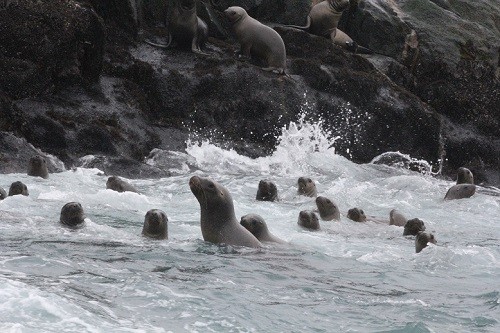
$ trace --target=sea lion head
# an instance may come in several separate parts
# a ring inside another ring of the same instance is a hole
[[[426,230],[425,225],[423,221],[417,218],[413,218],[415,219],[408,220],[404,226],[404,229],[403,236],[411,235],[415,236],[420,232],[422,232]]]
[[[31,157],[29,162],[27,174],[31,176],[38,176],[44,178],[48,178],[48,171],[46,162],[45,158],[39,155],[34,155],[36,156]]]
[[[168,239],[168,219],[166,214],[162,210],[156,209],[151,209],[146,213],[143,226],[142,235],[148,237],[156,239]]]
[[[256,200],[265,201],[273,201],[277,200],[277,188],[275,184],[273,182],[261,180],[259,183],[256,198]]]
[[[232,198],[228,190],[218,183],[208,178],[204,178],[196,176],[192,176],[189,182],[190,189],[197,199],[201,208],[202,214],[209,211],[213,213],[220,213],[230,209],[234,215],[234,210]]]
[[[319,220],[317,216],[314,212],[304,210],[299,213],[298,224],[303,227],[309,229],[314,230],[318,230],[320,229]]]
[[[122,181],[119,177],[115,176],[110,176],[107,181],[106,184],[106,188],[109,189],[120,192],[124,192],[125,191],[123,187]]]
[[[340,212],[338,207],[336,203],[331,200],[327,198],[322,196],[318,196],[316,199],[316,204],[321,217],[324,220],[330,220],[334,219],[339,220],[340,218]]]
[[[301,194],[309,196],[315,196],[317,192],[316,191],[316,186],[314,182],[313,182],[311,178],[302,177],[298,177],[298,194]]]
[[[431,243],[436,244],[437,242],[433,234],[424,232],[419,232],[416,237],[415,241],[415,245],[416,253],[417,253],[421,252],[424,248],[428,246],[428,243]]]
[[[268,230],[266,224],[264,220],[260,215],[254,214],[248,214],[241,217],[240,224],[253,234],[258,240],[260,236],[260,235],[264,233]]]
[[[13,182],[10,187],[9,190],[8,196],[20,195],[29,196],[29,193],[26,185],[23,183],[19,181],[15,181],[17,182]]]
[[[474,184],[473,174],[472,173],[469,169],[462,167],[460,167],[457,172],[457,184]]]
[[[242,7],[234,6],[226,9],[224,12],[225,15],[232,25],[239,21],[243,19],[247,16],[248,16],[247,12]]]
[[[348,210],[348,212],[347,217],[352,220],[358,222],[365,222],[366,220],[366,216],[363,210],[359,208],[352,208]]]
[[[69,202],[64,205],[61,210],[60,217],[60,223],[70,227],[77,227],[81,225],[84,221],[85,217],[82,205],[78,202]]]

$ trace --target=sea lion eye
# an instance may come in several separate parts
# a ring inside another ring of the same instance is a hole
[[[313,181],[309,178],[308,181],[310,183]]]
[[[360,210],[360,213],[364,215],[364,214],[363,210]]]

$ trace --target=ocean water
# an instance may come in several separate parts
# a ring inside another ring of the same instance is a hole
[[[0,184],[5,190],[13,181],[20,180],[28,185],[30,196],[9,197],[0,203],[0,332],[414,332],[500,332],[500,198],[494,191],[481,191],[468,200],[442,201],[452,182],[407,170],[369,164],[359,165],[335,154],[332,136],[321,131],[321,124],[302,123],[284,128],[277,151],[272,156],[252,159],[219,148],[209,142],[189,142],[185,153],[160,151],[148,162],[161,166],[165,158],[178,161],[171,178],[130,180],[142,193],[119,193],[104,189],[107,177],[96,169],[78,169],[50,175],[48,180],[17,174],[0,175]],[[233,196],[237,218],[248,213],[262,214],[273,234],[288,242],[283,245],[266,244],[261,250],[209,244],[203,241],[199,223],[200,208],[187,183],[192,175],[208,176],[226,186]],[[299,176],[308,176],[316,181],[319,194],[335,200],[343,213],[341,222],[321,221],[321,231],[304,231],[296,224],[299,210],[315,208],[314,199],[296,195],[296,183]],[[388,220],[390,209],[397,208],[409,218],[419,217],[439,241],[416,255],[413,238],[402,236],[403,228],[370,222],[357,224],[344,217],[347,210],[355,206],[363,208],[367,214]],[[149,240],[140,236],[145,213],[152,208],[164,209],[169,219],[169,239],[164,241]],[[72,231],[58,224],[60,209],[68,201],[80,201],[87,217],[84,228]],[[257,202],[254,197],[260,179],[272,180],[278,185],[280,202]]]

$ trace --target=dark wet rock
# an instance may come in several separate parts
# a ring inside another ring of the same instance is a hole
[[[151,178],[159,178],[168,177],[172,174],[168,171],[128,158],[120,157],[113,157],[98,155],[97,156],[89,155],[81,158],[75,165],[79,167],[90,168],[96,168],[103,171],[107,175],[120,175],[124,177],[132,179]]]

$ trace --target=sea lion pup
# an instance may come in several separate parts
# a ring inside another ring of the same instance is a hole
[[[60,223],[70,227],[77,227],[81,226],[84,222],[85,217],[83,209],[79,202],[69,202],[64,205],[61,210],[60,217]]]
[[[217,244],[223,244],[252,247],[261,247],[262,245],[259,240],[241,225],[237,221],[234,210],[233,201],[231,196],[227,189],[218,183],[208,178],[203,178],[196,176],[192,176],[189,182],[190,189],[199,202],[201,211],[200,218],[202,234],[205,241]]]
[[[135,187],[123,180],[116,176],[110,176],[107,181],[106,184],[106,188],[109,189],[119,192],[126,192],[126,191],[138,193],[138,191]]]
[[[6,198],[8,196],[6,191],[2,188],[0,186],[0,200],[2,200]]]
[[[404,226],[404,229],[403,236],[411,235],[415,236],[420,232],[426,231],[425,230],[425,226],[423,221],[417,218],[413,218],[415,219],[408,220]]]
[[[298,177],[298,189],[297,193],[300,195],[306,195],[304,196],[314,197],[317,195],[317,191],[316,186],[314,182],[311,178],[302,177]]]
[[[276,31],[253,18],[249,16],[243,8],[235,6],[227,8],[224,12],[230,23],[239,43],[242,45],[239,54],[263,62],[267,67],[262,69],[270,71],[280,74],[284,74],[286,66],[286,51],[284,43],[281,37]]]
[[[338,207],[336,203],[331,200],[327,198],[322,196],[318,196],[316,199],[316,203],[321,219],[324,220],[328,221],[335,220],[340,220],[340,212]]]
[[[29,161],[27,175],[32,176],[41,177],[45,179],[49,178],[49,174],[45,158],[39,155],[38,155],[31,157]]]
[[[415,243],[415,247],[416,253],[417,253],[421,252],[424,248],[428,246],[428,243],[431,243],[436,244],[437,242],[433,234],[424,232],[419,232],[416,236]]]
[[[355,207],[348,210],[348,212],[347,217],[352,220],[358,222],[366,222],[367,219],[365,214],[363,210]]]
[[[29,196],[29,194],[28,189],[26,185],[20,181],[15,181],[17,182],[13,182],[10,187],[9,190],[8,196],[20,195]]]
[[[145,42],[151,45],[163,48],[168,48],[174,40],[180,47],[190,47],[193,52],[198,54],[207,55],[201,49],[205,44],[208,38],[208,26],[201,18],[196,15],[196,0],[174,0],[173,6],[167,20],[168,40],[167,44],[157,44],[146,40]]]
[[[473,174],[469,169],[462,167],[458,169],[457,176],[457,184],[451,187],[447,192],[445,196],[444,200],[450,200],[468,198],[474,195],[476,190],[476,186],[474,185]]]
[[[142,235],[150,238],[159,239],[168,239],[168,220],[167,216],[164,211],[157,209],[152,209],[147,212],[145,216],[144,223],[142,231]]]
[[[401,212],[395,209],[392,209],[390,212],[390,220],[389,224],[392,225],[404,227],[408,220],[407,219]]]
[[[276,201],[278,200],[277,189],[276,185],[273,183],[274,182],[261,180],[259,183],[257,192],[256,196],[256,200],[261,201]]]
[[[260,215],[254,214],[248,214],[241,217],[240,224],[253,234],[258,240],[262,242],[266,242],[285,243],[284,241],[278,238],[271,234],[264,219]]]
[[[304,210],[299,213],[298,221],[298,225],[299,225],[304,228],[312,230],[319,230],[320,228],[319,220],[317,216],[314,212],[308,210]]]

